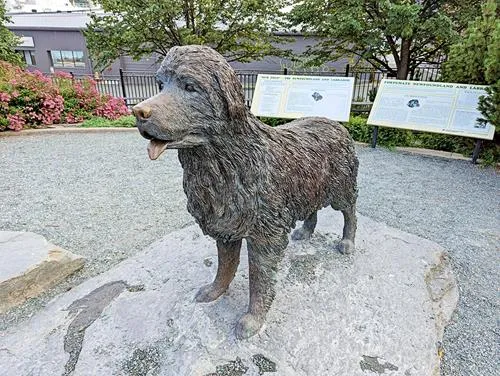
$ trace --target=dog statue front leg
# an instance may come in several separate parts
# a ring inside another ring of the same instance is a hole
[[[201,288],[196,295],[195,300],[198,302],[210,302],[218,298],[226,291],[234,277],[238,267],[240,258],[240,252],[242,240],[239,240],[231,242],[224,242],[220,240],[217,240],[218,258],[218,267],[215,279],[212,283]]]
[[[271,306],[275,296],[275,288],[278,266],[283,256],[287,241],[286,237],[275,244],[264,244],[260,241],[254,241],[247,238],[248,248],[249,272],[249,285],[250,289],[249,296],[249,308],[247,313],[241,318],[236,327],[235,334],[238,339],[243,339],[248,338],[258,333],[264,323],[266,315]]]

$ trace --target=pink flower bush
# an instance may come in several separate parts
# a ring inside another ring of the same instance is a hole
[[[11,97],[8,93],[0,92],[0,102],[8,103],[9,102]]]
[[[130,114],[130,112],[127,107],[123,99],[114,97],[107,95],[102,96],[100,105],[96,108],[95,113],[97,116],[106,118],[112,120],[118,119],[122,116]]]
[[[82,79],[74,79],[70,76],[59,74],[57,80],[63,96],[66,100],[64,117],[66,122],[71,123],[78,122],[87,117],[89,117],[84,114],[89,113],[94,116],[103,117],[113,120],[130,113],[122,98],[116,98],[106,94],[100,94],[97,88],[97,82],[89,76]]]
[[[58,78],[72,79],[73,77],[70,73],[62,71],[59,71],[55,73],[54,76]]]
[[[79,115],[74,115],[76,114],[70,112],[66,114],[66,121],[68,124],[72,124],[81,122],[84,120],[85,120],[83,116]]]
[[[108,119],[116,119],[130,113],[123,100],[107,95],[100,94],[97,88],[96,81],[89,77],[81,79],[75,79],[67,72],[58,72],[51,78],[38,71],[28,72],[0,60],[0,131],[7,129],[18,131],[27,126],[47,125],[61,123],[77,123],[94,116],[104,117]]]
[[[25,119],[21,116],[17,114],[13,115],[9,114],[8,116],[7,114],[7,119],[9,122],[8,128],[15,131],[20,131],[23,127],[25,124]]]

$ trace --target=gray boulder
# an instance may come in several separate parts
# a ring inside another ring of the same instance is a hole
[[[439,374],[440,342],[444,328],[457,302],[457,287],[444,249],[435,243],[359,216],[356,252],[345,257],[333,249],[341,237],[335,231],[342,228],[342,214],[326,209],[319,213],[317,232],[307,241],[291,242],[280,270],[276,297],[261,333],[247,340],[239,341],[234,337],[234,325],[247,308],[248,274],[245,260],[227,293],[216,301],[208,304],[194,303],[194,296],[199,287],[211,281],[215,273],[217,260],[214,241],[202,235],[196,225],[170,234],[141,253],[123,262],[109,272],[87,281],[56,299],[47,308],[18,328],[12,328],[0,339],[0,363],[6,375],[191,375],[195,376],[284,375],[310,376],[341,375],[392,375],[419,376]]]

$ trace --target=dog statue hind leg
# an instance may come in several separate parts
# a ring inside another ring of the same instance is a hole
[[[339,251],[344,254],[349,254],[353,252],[355,247],[355,235],[357,226],[356,207],[355,203],[349,207],[340,211],[343,213],[344,221],[343,234],[342,239],[339,246]]]
[[[317,212],[315,212],[309,216],[304,222],[301,228],[298,229],[293,232],[291,236],[292,240],[308,240],[314,231],[317,223]]]

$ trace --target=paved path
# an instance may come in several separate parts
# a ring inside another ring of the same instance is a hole
[[[146,157],[146,143],[133,132],[88,134],[56,134],[21,137],[0,138],[0,157],[3,162],[0,172],[0,189],[4,196],[0,203],[0,230],[39,232],[56,244],[88,258],[88,266],[59,288],[1,317],[0,328],[6,328],[31,315],[57,293],[106,270],[166,234],[193,222],[186,212],[181,182],[181,171],[174,152],[167,153],[159,161],[151,162]],[[460,290],[459,308],[445,334],[443,375],[484,376],[498,374],[497,357],[499,350],[496,318],[498,311],[498,278],[500,226],[500,178],[492,169],[482,169],[467,162],[401,154],[379,149],[359,148],[360,169],[358,209],[360,213],[398,228],[435,241],[450,251]]]

